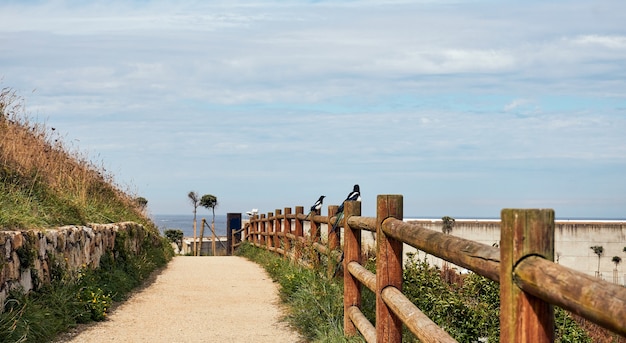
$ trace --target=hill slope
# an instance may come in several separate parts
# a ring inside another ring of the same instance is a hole
[[[39,123],[32,123],[26,113],[23,100],[11,89],[3,88],[0,92],[0,230],[54,227],[61,225],[133,221],[143,224],[150,229],[155,227],[144,213],[145,199],[131,196],[116,186],[111,175],[107,175],[103,168],[98,168],[78,152],[70,152],[64,145],[55,128],[49,128]]]

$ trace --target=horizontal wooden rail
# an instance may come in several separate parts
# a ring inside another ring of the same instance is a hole
[[[376,218],[370,217],[361,217],[353,216],[348,219],[348,225],[353,229],[364,230],[374,232],[376,232]]]
[[[536,256],[529,256],[518,263],[514,271],[515,282],[524,291],[550,303],[577,314],[599,325],[622,335],[626,337],[626,287],[610,283],[571,269]]]
[[[384,289],[381,294],[382,298],[385,302],[415,336],[423,343],[441,343],[452,342],[456,343],[457,341],[435,323],[421,311],[410,301],[404,295],[401,291],[391,286]]]
[[[499,249],[491,246],[424,228],[418,225],[404,222],[396,219],[390,218],[383,223],[383,231],[387,235],[425,252],[443,259],[454,264],[473,271],[494,281],[499,281],[500,265],[500,253]]]
[[[376,329],[371,323],[365,316],[357,306],[350,306],[348,309],[346,314],[354,324],[361,333],[365,339],[369,343],[376,343]]]
[[[361,282],[365,286],[372,291],[375,291],[376,287],[376,275],[368,270],[359,263],[352,261],[347,266],[347,270]]]

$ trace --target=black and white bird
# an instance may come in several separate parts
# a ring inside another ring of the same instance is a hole
[[[308,219],[308,218],[312,213],[317,212],[322,208],[323,201],[325,197],[323,194],[322,196],[320,196],[318,200],[311,206],[310,211],[305,218],[305,220]]]
[[[338,208],[338,214],[339,212],[343,213],[344,205],[345,201],[361,201],[361,199],[360,188],[358,184],[353,185],[353,191],[349,193],[347,197]]]
[[[340,222],[343,217],[343,213],[345,201],[361,201],[361,199],[360,188],[358,184],[354,184],[353,191],[349,193],[347,197],[338,208],[336,216],[336,220],[331,231],[333,233],[335,232]]]
[[[310,207],[311,212],[315,211],[319,211],[321,209],[325,196],[323,195],[319,197],[319,198],[311,208]]]

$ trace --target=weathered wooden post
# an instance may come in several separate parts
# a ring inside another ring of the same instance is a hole
[[[501,327],[500,342],[520,343],[524,342],[535,343],[546,343],[554,341],[554,311],[553,306],[523,291],[515,283],[515,268],[518,262],[530,256],[539,256],[550,261],[554,261],[554,211],[550,209],[531,209],[527,210],[511,209],[503,209],[501,213],[500,280],[500,323]]]
[[[260,244],[259,231],[259,218],[258,214],[254,214],[252,218],[253,218],[253,224],[252,228],[253,234],[253,243],[256,245]]]
[[[310,236],[311,243],[320,241],[320,226],[314,219],[316,215],[317,217],[320,213],[320,211],[316,211],[311,214],[309,218],[310,228],[309,234]]]
[[[296,214],[295,225],[295,230],[294,234],[296,237],[294,244],[295,244],[294,259],[297,261],[301,259],[302,255],[302,243],[301,238],[302,240],[304,230],[303,229],[304,222],[302,218],[304,215],[304,206],[296,206],[295,209]]]
[[[333,277],[338,267],[340,262],[334,258],[334,250],[339,247],[340,238],[339,234],[340,230],[338,229],[333,232],[332,229],[333,226],[332,221],[332,217],[335,216],[338,210],[338,206],[334,205],[328,206],[327,227],[328,254],[327,273],[328,277]]]
[[[273,216],[274,216],[273,212],[268,212],[267,216],[266,233],[265,231],[266,237],[266,250],[270,250],[273,245],[273,234],[274,226],[272,220]]]
[[[266,245],[266,227],[265,214],[260,214],[259,223],[260,226],[259,229],[260,246],[262,246]]]
[[[402,339],[402,323],[399,317],[395,315],[382,299],[382,293],[385,288],[391,286],[396,288],[402,290],[403,271],[402,266],[402,255],[403,243],[390,237],[387,237],[383,230],[383,226],[386,219],[390,218],[403,219],[403,195],[377,195],[377,214],[376,218],[377,240],[376,281],[376,321],[377,343],[399,343]]]
[[[357,330],[354,324],[348,315],[350,307],[355,306],[361,309],[361,283],[348,270],[348,263],[353,262],[362,263],[361,233],[361,229],[353,229],[346,225],[344,227],[344,258],[343,262],[344,276],[344,334],[349,337],[356,334]],[[361,216],[361,202],[350,201],[346,201],[344,205],[344,215],[346,224],[351,216]]]
[[[287,235],[292,233],[291,230],[291,212],[292,214],[291,208],[285,208],[284,211],[284,216],[285,220],[284,221],[283,232],[285,256],[287,257],[291,249],[291,243],[290,239]]]
[[[273,224],[274,224],[274,233],[273,245],[275,249],[277,249],[281,248],[281,240],[282,240],[279,234],[282,230],[282,210],[280,209],[276,209],[275,212],[275,216]]]
[[[340,230],[338,229],[334,232],[331,231],[333,226],[331,218],[336,215],[338,210],[338,205],[329,205],[328,208],[328,219],[327,223],[328,231],[328,246],[331,251],[339,247],[340,237]],[[338,223],[337,227],[342,224]]]
[[[203,243],[204,233],[204,229],[206,222],[205,218],[202,218],[201,221],[201,226],[199,240],[199,247],[197,252],[197,256],[201,256],[202,254]]]

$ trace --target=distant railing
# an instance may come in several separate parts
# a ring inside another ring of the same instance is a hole
[[[501,239],[499,248],[464,239],[403,222],[403,197],[399,195],[378,195],[377,200],[377,214],[375,218],[361,216],[361,202],[346,201],[344,205],[344,214],[338,226],[344,228],[343,260],[344,276],[344,333],[349,336],[361,333],[367,342],[401,342],[403,323],[421,342],[457,342],[418,309],[402,292],[402,280],[403,244],[407,244],[500,283],[500,342],[554,342],[554,304],[621,335],[626,337],[626,288],[593,277],[554,263],[554,211],[549,209],[532,210],[504,209],[501,213]],[[328,206],[328,217],[317,214],[304,215],[302,206],[297,206],[293,215],[290,208],[274,213],[255,215],[244,228],[244,239],[257,246],[291,258],[302,259],[302,246],[307,244],[321,253],[332,256],[340,244],[340,230],[330,231],[336,219],[337,206]],[[361,235],[363,230],[376,232],[376,274],[372,273],[362,266],[363,254]],[[361,311],[361,286],[368,287],[376,296],[376,325],[369,322]],[[320,224],[327,224],[328,234],[327,245],[321,243]],[[303,229],[305,220],[311,224],[307,238]],[[329,262],[329,272],[335,268]]]

